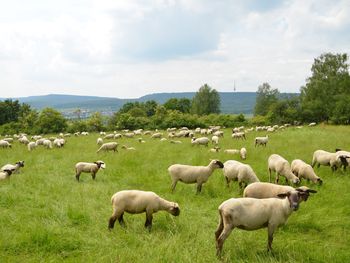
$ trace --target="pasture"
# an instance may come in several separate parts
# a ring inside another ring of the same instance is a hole
[[[208,152],[209,147],[192,147],[188,138],[179,139],[184,144],[171,144],[167,141],[162,142],[149,136],[142,136],[146,143],[142,144],[135,139],[116,139],[121,145],[134,146],[137,151],[125,151],[119,147],[118,152],[96,153],[98,133],[83,137],[69,137],[64,148],[48,150],[40,147],[29,153],[25,146],[14,141],[12,149],[0,149],[0,165],[25,159],[25,165],[20,174],[15,174],[8,180],[0,181],[0,262],[220,262],[348,262],[350,254],[350,170],[332,173],[330,168],[322,166],[314,171],[324,180],[322,187],[302,180],[302,184],[319,191],[301,204],[299,210],[291,215],[286,225],[278,229],[274,236],[273,253],[266,252],[267,229],[253,231],[234,230],[224,244],[222,260],[217,260],[214,233],[218,223],[218,206],[225,200],[242,195],[235,181],[228,190],[221,170],[216,170],[202,189],[202,193],[196,196],[196,187],[179,182],[174,193],[170,191],[171,181],[166,169],[172,164],[177,163],[196,165],[207,165],[210,159],[218,159],[224,162],[230,159],[239,160],[239,156]],[[246,147],[248,152],[246,163],[250,164],[261,181],[268,181],[267,162],[269,154],[278,153],[290,161],[298,158],[310,163],[314,151],[318,149],[332,151],[336,148],[350,149],[350,126],[318,126],[299,129],[292,127],[270,134],[267,147],[254,148],[254,136],[264,136],[265,132],[251,132],[247,134],[247,141],[231,139],[231,130],[226,129],[224,138],[220,140],[221,149]],[[112,232],[107,230],[108,220],[112,213],[110,198],[115,192],[126,189],[152,190],[165,199],[179,203],[182,212],[176,218],[163,211],[155,214],[151,234],[144,228],[145,214],[123,215],[127,226],[124,230],[117,222]],[[75,180],[74,166],[77,161],[93,162],[102,159],[106,164],[106,169],[98,172],[95,181],[87,174],[82,174],[79,183]]]

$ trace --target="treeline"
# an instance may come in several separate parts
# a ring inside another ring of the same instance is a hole
[[[267,124],[276,123],[292,123],[297,122],[301,123],[316,122],[324,122],[336,124],[350,124],[350,80],[348,60],[347,54],[338,54],[326,53],[315,59],[311,69],[311,77],[307,78],[305,86],[302,86],[300,96],[287,98],[281,98],[278,89],[274,89],[267,83],[263,83],[258,89],[253,121],[255,123]]]
[[[315,59],[311,69],[311,77],[307,78],[305,86],[301,87],[301,92],[299,96],[287,97],[282,97],[278,89],[273,89],[267,82],[258,87],[254,116],[252,119],[247,120],[243,114],[238,115],[220,114],[220,98],[218,92],[206,84],[201,87],[192,100],[184,98],[180,99],[173,98],[161,105],[154,101],[127,103],[111,117],[104,117],[98,112],[94,113],[89,119],[85,120],[78,119],[73,121],[66,120],[61,113],[51,108],[47,108],[39,112],[33,109],[27,104],[21,104],[17,101],[7,100],[0,102],[0,134],[10,134],[22,132],[33,134],[84,131],[100,131],[122,129],[136,129],[140,128],[149,129],[164,129],[170,127],[179,127],[186,126],[190,128],[205,127],[212,125],[220,125],[226,127],[231,127],[245,125],[260,125],[292,123],[327,122],[337,124],[350,124],[350,79],[346,54],[336,54],[326,53]]]

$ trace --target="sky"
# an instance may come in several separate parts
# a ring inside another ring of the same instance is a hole
[[[221,92],[232,92],[235,86],[237,91],[256,91],[259,85],[266,82],[281,92],[299,92],[300,88],[311,75],[311,67],[315,58],[326,52],[350,54],[350,0],[214,0],[58,0],[33,0],[29,1],[15,0],[0,0],[0,97],[20,97],[36,95],[57,94],[85,95],[124,98],[136,98],[150,93],[167,92],[193,92],[198,90],[204,83]]]

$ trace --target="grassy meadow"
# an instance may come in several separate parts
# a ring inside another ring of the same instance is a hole
[[[236,181],[228,189],[221,170],[216,170],[203,187],[201,194],[196,195],[196,187],[179,182],[174,193],[170,192],[170,179],[166,168],[175,163],[198,165],[207,165],[210,159],[216,158],[224,162],[230,159],[239,160],[239,156],[208,152],[208,147],[191,147],[189,138],[180,139],[184,144],[172,144],[142,136],[146,143],[142,144],[135,139],[118,139],[119,144],[136,147],[137,151],[126,151],[120,148],[118,153],[96,153],[97,148],[96,141],[98,134],[91,134],[85,137],[69,137],[64,148],[48,150],[40,147],[29,153],[25,146],[14,141],[12,149],[0,149],[0,166],[22,160],[26,163],[20,174],[15,174],[8,180],[0,181],[0,262],[200,262],[347,262],[350,258],[350,169],[333,173],[329,167],[314,168],[325,183],[321,186],[302,181],[302,185],[306,185],[318,191],[305,203],[301,203],[299,210],[291,215],[287,223],[275,233],[272,253],[266,252],[267,229],[253,231],[233,230],[224,245],[222,260],[216,258],[214,234],[218,223],[218,206],[226,199],[242,196]],[[268,181],[267,162],[269,154],[278,153],[290,161],[296,158],[311,162],[313,152],[318,149],[332,151],[336,148],[350,149],[350,126],[318,126],[299,129],[293,127],[270,134],[268,146],[254,148],[254,136],[264,136],[265,132],[248,132],[246,141],[231,139],[231,130],[225,129],[225,136],[220,142],[221,149],[246,147],[248,152],[246,163],[250,164],[262,181]],[[108,220],[112,213],[110,198],[116,192],[125,189],[152,190],[165,199],[179,203],[181,210],[180,216],[174,217],[165,212],[154,213],[153,226],[151,234],[144,228],[145,214],[123,216],[128,228],[122,229],[117,222],[113,231],[107,231]],[[77,161],[89,161],[104,160],[107,169],[99,171],[94,182],[89,174],[82,174],[79,183],[75,180],[74,166]]]

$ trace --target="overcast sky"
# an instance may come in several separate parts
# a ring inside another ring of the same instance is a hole
[[[13,97],[50,94],[50,93],[132,98],[139,97],[150,93],[196,91],[205,83],[220,91],[233,91],[234,80],[238,91],[256,91],[259,85],[266,82],[283,92],[299,92],[300,87],[305,84],[305,79],[310,76],[310,69],[314,59],[324,52],[350,53],[350,0],[292,0],[288,1],[270,0],[156,0],[152,1],[140,0],[61,0],[57,1],[43,0],[0,0],[0,97]]]

